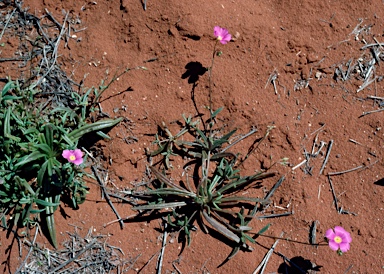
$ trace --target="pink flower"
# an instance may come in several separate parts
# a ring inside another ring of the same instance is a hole
[[[214,36],[218,38],[216,39],[221,42],[220,43],[224,44],[228,43],[231,39],[231,34],[229,34],[228,30],[224,28],[218,27],[220,26],[215,26],[214,29]]]
[[[349,250],[352,239],[350,233],[348,232],[343,228],[339,226],[337,226],[333,229],[328,229],[325,234],[325,236],[328,240],[329,244],[329,246],[332,250],[340,252],[345,252]]]
[[[73,150],[64,150],[62,154],[62,156],[70,162],[76,164],[74,165],[79,165],[83,163],[83,154],[81,150],[80,149],[77,149]]]

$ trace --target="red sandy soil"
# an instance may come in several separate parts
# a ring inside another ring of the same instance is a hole
[[[223,106],[224,110],[220,117],[224,131],[237,127],[239,133],[247,133],[253,125],[259,129],[257,137],[262,137],[268,125],[275,125],[274,130],[243,166],[242,174],[249,174],[285,157],[289,158],[289,166],[276,165],[272,169],[278,172],[278,176],[262,181],[262,188],[254,191],[261,197],[283,174],[286,178],[273,197],[274,209],[276,213],[279,207],[294,211],[294,215],[268,220],[254,220],[251,224],[256,231],[271,222],[267,235],[279,235],[307,243],[310,226],[317,219],[317,240],[322,242],[326,229],[340,225],[352,234],[351,250],[340,257],[326,246],[315,247],[281,240],[274,249],[289,258],[301,257],[323,273],[384,273],[383,223],[384,167],[384,111],[359,117],[365,112],[378,109],[378,105],[366,96],[384,97],[383,64],[376,65],[373,74],[378,79],[358,93],[363,81],[356,72],[346,81],[333,76],[337,67],[347,70],[346,63],[351,59],[372,58],[370,49],[361,50],[365,43],[384,42],[384,5],[382,1],[291,1],[272,0],[264,1],[246,0],[180,1],[176,0],[160,1],[148,0],[146,12],[139,0],[79,1],[31,0],[24,3],[31,13],[42,16],[45,8],[57,18],[62,18],[66,11],[79,18],[86,30],[76,33],[78,40],[71,40],[68,48],[61,49],[59,61],[68,73],[73,72],[73,79],[80,81],[87,75],[84,86],[98,86],[101,80],[129,67],[145,66],[148,70],[135,70],[124,75],[107,90],[102,99],[102,109],[113,117],[124,116],[129,120],[110,131],[113,140],[100,143],[104,156],[104,168],[108,169],[108,187],[128,188],[142,180],[147,164],[145,149],[154,149],[152,142],[158,126],[164,121],[174,133],[178,128],[174,121],[181,120],[181,114],[198,114],[191,97],[192,84],[183,75],[189,62],[200,62],[205,68],[210,66],[214,42],[213,27],[217,25],[227,28],[236,39],[225,45],[217,44],[223,54],[215,59],[213,71],[213,104],[215,108]],[[96,233],[110,235],[108,243],[122,248],[128,260],[140,255],[133,268],[144,273],[155,273],[157,254],[161,248],[161,221],[125,223],[122,230],[117,223],[106,227],[102,226],[116,218],[108,204],[100,198],[100,190],[90,182],[90,193],[86,202],[75,211],[65,207],[66,219],[58,211],[56,218],[59,243],[66,239],[66,231],[72,231],[76,225],[84,235],[92,227]],[[230,246],[198,229],[192,236],[192,244],[179,255],[181,244],[177,242],[177,235],[171,235],[165,249],[162,273],[240,273],[253,273],[268,249],[254,244],[254,252],[239,252],[232,260],[219,267],[231,250]],[[304,173],[303,167],[291,170],[304,159],[304,151],[310,152],[318,132],[318,142],[323,141],[327,144],[317,158],[311,158],[312,175]],[[194,93],[197,110],[203,113],[208,101],[208,73],[199,77]],[[361,169],[332,177],[333,186],[340,206],[345,210],[356,214],[339,214],[335,208],[327,174],[351,169],[363,165]],[[269,260],[265,273],[285,273],[281,266],[285,261],[275,253]],[[122,217],[133,214],[130,205],[116,203],[115,207]],[[319,173],[330,140],[334,142],[324,173]],[[253,140],[248,139],[237,145],[237,152],[245,155]],[[1,258],[5,258],[6,236],[1,232]],[[259,242],[269,249],[275,241],[271,239],[259,238]],[[276,73],[276,93],[272,83],[268,80],[272,73]],[[22,260],[12,257],[11,268],[15,269]],[[42,238],[41,243],[51,247],[46,239]],[[152,63],[143,61],[156,58]]]

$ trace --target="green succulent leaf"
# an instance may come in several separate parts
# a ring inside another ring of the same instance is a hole
[[[52,198],[48,197],[44,200],[38,199],[35,200],[35,203],[44,207],[54,207],[59,206],[60,203],[58,202],[54,202],[53,203]]]
[[[265,226],[260,230],[259,231],[257,234],[260,235],[267,231],[269,228],[271,224],[268,224]]]
[[[15,167],[21,167],[27,164],[37,160],[46,156],[39,151],[33,151],[33,152],[19,159],[15,165]]]
[[[72,131],[67,135],[73,143],[79,139],[86,134],[92,132],[100,131],[100,130],[112,127],[116,125],[121,122],[124,119],[121,117],[122,118],[112,119],[107,119],[84,125],[79,128]]]

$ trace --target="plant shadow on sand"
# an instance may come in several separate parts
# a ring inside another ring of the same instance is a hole
[[[309,273],[320,272],[322,266],[318,266],[311,262],[311,261],[304,258],[300,256],[297,256],[290,259],[284,258],[285,259],[284,263],[281,264],[278,269],[278,273],[285,274],[295,274],[302,273],[304,274]]]

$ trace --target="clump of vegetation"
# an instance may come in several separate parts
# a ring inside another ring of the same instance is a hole
[[[81,21],[68,11],[61,24],[46,10],[46,15],[40,18],[23,9],[21,2],[11,0],[1,12],[3,29],[1,35],[3,37],[11,36],[19,39],[20,43],[15,57],[11,56],[2,60],[16,60],[17,68],[8,70],[11,75],[16,70],[15,82],[9,77],[0,79],[5,83],[0,90],[0,216],[1,226],[11,231],[18,228],[42,225],[42,229],[56,248],[56,233],[53,215],[61,201],[76,209],[84,201],[88,190],[84,178],[91,175],[84,172],[84,149],[90,148],[98,138],[109,138],[102,130],[110,128],[119,123],[122,119],[102,119],[99,101],[102,94],[116,78],[115,76],[107,85],[102,82],[99,87],[85,89],[74,81],[61,69],[58,51],[62,42],[66,48],[71,39],[70,32],[75,31]],[[100,135],[96,139],[92,136],[96,134]]]
[[[10,229],[15,226],[19,227],[34,225],[40,221],[41,213],[44,217],[53,244],[56,246],[56,240],[53,213],[58,207],[62,199],[69,202],[74,209],[85,200],[87,189],[83,176],[87,175],[81,167],[65,160],[62,155],[63,151],[76,149],[81,138],[88,133],[101,131],[103,129],[112,127],[121,121],[121,118],[100,120],[93,123],[86,122],[92,103],[89,95],[93,89],[89,89],[85,94],[81,95],[74,93],[70,94],[71,107],[61,104],[50,104],[45,100],[38,99],[39,93],[38,88],[21,88],[18,82],[9,81],[2,90],[0,96],[0,209],[2,226]],[[105,137],[105,133],[99,133]]]
[[[204,232],[208,233],[212,229],[234,243],[234,248],[229,258],[236,254],[240,249],[252,250],[248,243],[255,243],[253,235],[248,233],[253,229],[248,225],[263,207],[269,203],[269,198],[258,198],[243,196],[242,192],[253,187],[263,179],[274,176],[274,172],[263,170],[249,176],[241,176],[238,167],[239,162],[238,154],[228,151],[233,145],[256,132],[255,129],[245,136],[240,137],[234,142],[230,144],[236,129],[218,138],[214,128],[216,117],[222,109],[212,112],[209,120],[204,122],[205,126],[201,128],[199,121],[184,117],[184,126],[174,137],[166,127],[163,131],[165,136],[157,135],[155,142],[159,148],[150,154],[151,158],[158,155],[163,155],[164,170],[173,170],[170,165],[170,156],[179,157],[190,159],[183,168],[187,174],[190,169],[192,174],[177,184],[164,173],[153,166],[149,167],[156,178],[146,191],[132,193],[147,202],[136,206],[132,209],[139,211],[141,215],[155,211],[168,212],[165,220],[173,230],[182,232],[189,245],[191,239],[191,231],[195,229],[194,224],[196,220]],[[263,233],[267,227],[258,232]]]

